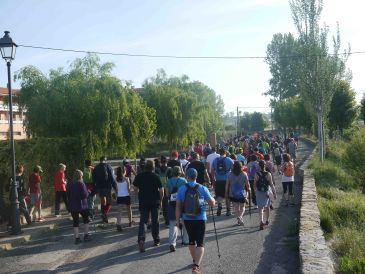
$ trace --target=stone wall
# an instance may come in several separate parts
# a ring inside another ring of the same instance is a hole
[[[334,264],[332,259],[330,250],[326,244],[323,232],[320,226],[320,214],[317,203],[317,195],[314,177],[311,172],[307,167],[309,159],[302,166],[299,172],[300,172],[303,177],[303,187],[301,207],[300,218],[299,245],[301,268],[301,273],[335,273],[334,268]]]

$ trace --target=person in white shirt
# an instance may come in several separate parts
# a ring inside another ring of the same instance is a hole
[[[124,166],[122,166],[117,168],[117,174],[116,178],[117,184],[117,204],[119,205],[118,209],[117,222],[117,231],[120,232],[122,231],[121,221],[122,217],[123,205],[127,206],[126,207],[129,221],[129,227],[133,226],[132,225],[132,217],[131,200],[130,196],[131,188],[130,182],[128,177],[125,176],[125,170]]]
[[[206,163],[206,168],[210,177],[211,182],[212,180],[212,171],[213,173],[212,165],[213,161],[217,158],[221,156],[216,152],[216,151],[215,147],[210,148],[212,149],[212,153],[207,156]]]

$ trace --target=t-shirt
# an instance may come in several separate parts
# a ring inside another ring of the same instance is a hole
[[[207,157],[206,162],[209,163],[210,170],[208,170],[208,172],[212,172],[212,164],[215,159],[221,156],[218,153],[214,152],[210,154]]]
[[[202,205],[200,214],[195,218],[193,218],[186,216],[183,212],[182,215],[182,219],[185,220],[207,220],[205,203],[208,201],[213,199],[210,193],[206,187],[201,185],[199,185],[198,190],[200,197],[201,203],[205,205]],[[185,193],[187,189],[188,188],[183,186],[181,187],[180,187],[177,193],[177,201],[180,201],[183,205],[185,197]],[[194,181],[195,182],[188,182],[189,186],[194,187],[198,184]]]
[[[179,178],[172,177],[174,178],[170,178],[167,183],[167,188],[170,194],[171,193],[172,193],[174,188],[176,187],[178,189],[183,185],[187,183],[186,179],[182,177],[177,177]]]
[[[246,192],[245,190],[245,186],[248,179],[247,176],[247,174],[242,172],[238,176],[230,172],[228,176],[228,179],[230,183],[229,196],[229,197],[233,197],[232,192],[232,188],[234,184],[239,184],[241,185],[243,190],[244,190],[244,194]]]
[[[173,168],[175,166],[180,166],[181,168],[181,164],[179,160],[174,159],[170,159],[167,163],[167,166]]]
[[[225,165],[225,171],[224,175],[223,173],[221,174],[217,172],[218,162],[219,160],[223,158],[223,156],[219,156],[221,157],[217,158],[214,160],[212,165],[213,169],[215,172],[216,181],[226,181],[227,178],[229,173],[233,166],[233,162],[234,163],[232,159],[228,157],[224,157]]]
[[[63,170],[59,170],[55,173],[54,180],[54,187],[56,192],[64,192],[66,191],[66,187],[65,174]]]
[[[161,200],[160,195],[159,189],[163,188],[162,187],[161,181],[159,175],[156,174],[152,172],[146,171],[144,171],[136,176],[135,181],[134,179],[133,185],[137,187],[139,191],[138,192],[139,206],[152,206],[159,205]]]
[[[238,161],[242,161],[242,162],[246,163],[246,159],[242,154],[238,153],[237,155],[236,153],[236,157]]]
[[[40,185],[41,179],[40,175],[36,174],[37,173],[32,173],[29,177],[29,185],[30,193],[41,193],[41,190]]]
[[[190,168],[193,168],[197,170],[198,174],[196,180],[197,183],[202,184],[203,184],[205,180],[204,177],[205,169],[205,165],[200,161],[197,160],[192,162],[186,167],[186,170]]]

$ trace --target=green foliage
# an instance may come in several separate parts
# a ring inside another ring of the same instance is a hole
[[[21,88],[19,99],[20,106],[27,108],[26,125],[27,133],[33,137],[47,137],[62,138],[75,137],[80,139],[82,151],[91,158],[95,158],[103,154],[133,155],[137,152],[142,150],[152,136],[155,129],[155,112],[145,104],[143,100],[128,86],[123,86],[120,80],[111,75],[112,63],[101,64],[99,58],[93,55],[89,55],[82,59],[76,59],[70,66],[69,70],[65,72],[63,69],[51,70],[48,77],[35,68],[29,66],[21,69],[15,79],[20,80]]]
[[[364,122],[365,124],[365,92],[361,101],[360,110],[360,114],[361,118]]]
[[[328,147],[327,153],[328,157],[322,164],[316,157],[311,159],[310,166],[313,170],[317,187],[318,199],[318,203],[321,216],[321,226],[325,233],[327,239],[332,238],[332,247],[337,256],[337,272],[342,273],[364,273],[365,267],[365,231],[364,227],[365,223],[365,196],[361,190],[364,186],[364,182],[361,178],[360,169],[364,162],[365,148],[364,137],[364,129],[355,133],[352,137],[350,141],[346,142],[341,141],[337,142],[332,142]]]
[[[153,108],[156,112],[157,126],[156,133],[157,137],[165,139],[171,147],[175,144],[187,145],[189,141],[196,139],[205,140],[207,136],[214,132],[219,132],[223,130],[223,121],[222,117],[224,109],[223,102],[219,95],[218,97],[213,90],[198,81],[190,82],[187,76],[179,77],[168,77],[164,71],[160,70],[155,77],[150,78],[144,82],[142,95],[149,107]]]
[[[262,131],[268,126],[268,122],[265,118],[262,113],[256,112],[251,113],[245,112],[241,118],[240,116],[240,128],[241,128],[245,131],[250,131],[248,132],[257,131]]]
[[[344,156],[344,162],[347,169],[351,170],[352,175],[358,179],[365,191],[365,174],[364,170],[365,156],[365,127],[356,132],[353,136],[351,140],[346,149]]]
[[[16,162],[24,165],[26,182],[30,174],[33,170],[34,166],[39,165],[41,166],[44,172],[42,175],[42,182],[41,186],[42,190],[42,195],[45,206],[53,205],[54,196],[53,177],[59,163],[63,163],[67,165],[66,173],[67,178],[71,178],[73,173],[76,168],[82,169],[85,156],[82,152],[81,147],[81,141],[77,138],[32,138],[34,139],[22,140],[17,140],[15,143],[16,155]],[[9,141],[2,141],[0,144],[0,174],[2,179],[0,182],[0,186],[2,189],[9,184],[9,180],[11,176],[11,172],[10,168],[11,164]],[[8,194],[4,197],[7,201]]]
[[[298,42],[291,33],[285,34],[277,33],[279,34],[274,34],[271,42],[267,48],[267,57],[264,61],[269,65],[272,78],[269,80],[270,88],[265,94],[273,97],[275,102],[298,95],[299,91],[298,87],[299,85],[298,70],[300,59],[294,57],[298,55]],[[293,56],[292,58],[288,58],[288,56]]]
[[[312,122],[311,117],[305,108],[303,100],[297,96],[295,97],[291,97],[285,100],[280,101],[276,102],[273,102],[274,111],[273,115],[275,123],[279,126],[283,128],[290,128],[303,127],[307,129],[311,129]]]
[[[330,108],[329,116],[329,125],[332,130],[339,129],[342,133],[343,129],[351,127],[356,118],[357,110],[355,96],[355,92],[351,88],[349,82],[344,80],[336,82],[335,89]]]

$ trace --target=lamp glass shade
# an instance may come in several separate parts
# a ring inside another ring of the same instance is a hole
[[[13,41],[9,35],[9,31],[5,31],[5,35],[0,40],[0,50],[2,58],[8,61],[14,60],[17,46]]]
[[[4,46],[0,48],[1,52],[2,58],[6,60],[13,60],[15,56],[15,47],[14,47],[10,45],[8,46]]]

